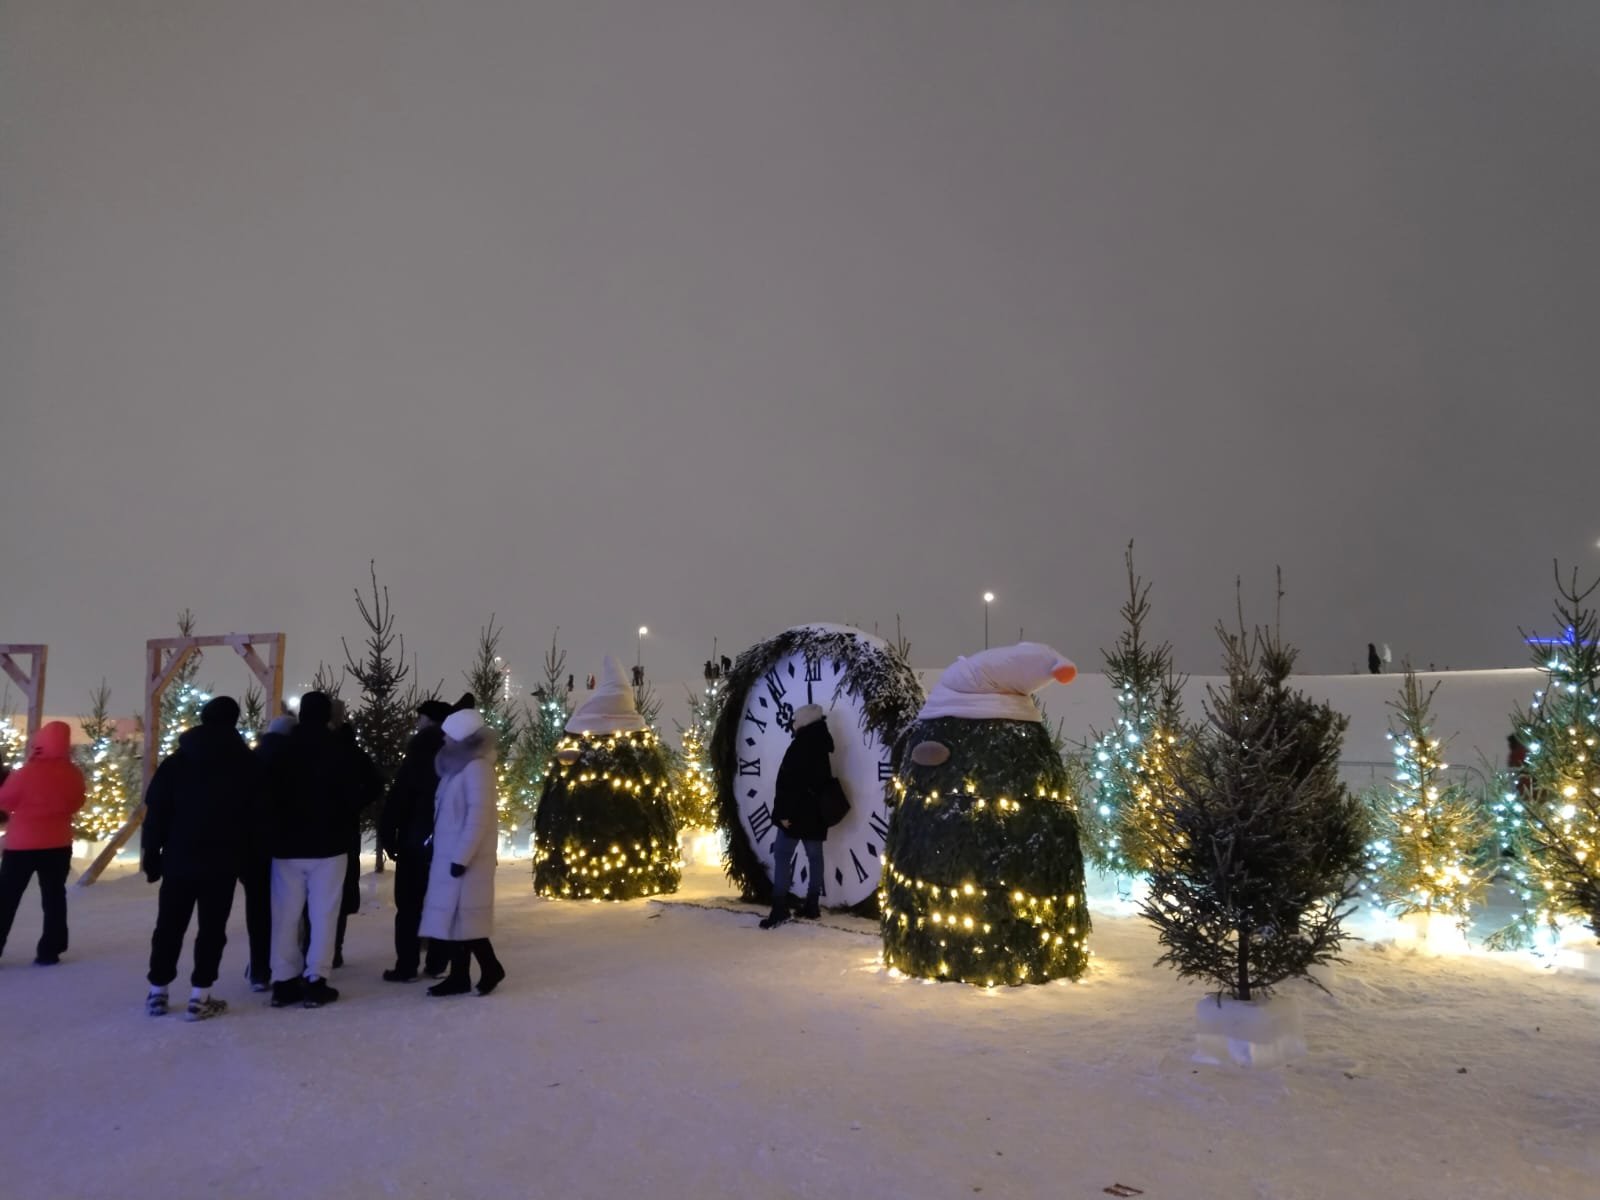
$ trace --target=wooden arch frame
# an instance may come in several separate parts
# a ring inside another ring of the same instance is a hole
[[[45,644],[0,643],[0,668],[21,690],[27,702],[27,738],[30,743],[42,724],[48,648]],[[25,671],[16,661],[16,655],[26,655],[30,658],[29,669]]]
[[[157,766],[156,754],[160,741],[160,707],[164,692],[190,657],[204,647],[225,646],[232,648],[246,662],[265,693],[267,714],[275,717],[282,707],[285,634],[281,633],[235,634],[158,638],[147,641],[142,773],[146,789]],[[142,823],[146,812],[142,798],[133,813],[76,882],[80,888],[93,883]],[[262,659],[257,648],[266,648],[267,660]]]

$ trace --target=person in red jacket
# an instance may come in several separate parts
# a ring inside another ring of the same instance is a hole
[[[66,722],[52,721],[40,728],[27,762],[0,785],[0,810],[7,814],[4,852],[0,856],[0,954],[3,950],[22,896],[31,877],[38,874],[44,926],[36,950],[35,965],[55,965],[68,947],[65,886],[71,863],[72,819],[85,802],[85,780],[70,756],[70,730]]]

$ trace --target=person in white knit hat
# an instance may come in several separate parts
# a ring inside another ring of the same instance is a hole
[[[434,760],[438,778],[430,871],[418,935],[450,945],[448,975],[427,991],[430,996],[460,995],[470,990],[469,960],[476,956],[480,971],[477,994],[488,995],[506,976],[489,940],[493,924],[495,868],[498,837],[494,767],[497,747],[494,734],[476,709],[464,709],[450,714],[441,724],[446,741]]]

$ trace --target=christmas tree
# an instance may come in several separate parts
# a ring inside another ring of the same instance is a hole
[[[477,710],[497,740],[495,771],[497,788],[497,809],[501,832],[510,838],[529,824],[533,810],[533,798],[519,782],[516,750],[525,714],[516,704],[510,669],[498,652],[503,630],[496,627],[496,617],[492,613],[489,622],[481,628],[474,660],[464,677],[477,702]]]
[[[200,711],[211,697],[210,693],[193,683],[201,665],[202,651],[195,649],[184,661],[161,696],[160,709],[160,724],[159,759],[164,759],[174,751],[181,733],[199,723]],[[181,637],[195,636],[196,620],[192,611],[186,608],[179,615],[177,622]]]
[[[676,891],[681,875],[677,828],[672,805],[671,766],[658,736],[647,725],[633,701],[632,689],[611,657],[606,656],[599,688],[581,705],[568,722],[538,804],[535,819],[534,880],[540,895],[571,899],[621,900]]]
[[[375,574],[375,560],[368,563],[373,591],[370,601],[356,589],[355,596],[359,614],[367,629],[364,657],[358,662],[344,639],[340,640],[346,656],[346,671],[360,688],[360,703],[352,715],[358,741],[376,765],[386,785],[391,782],[400,765],[415,723],[412,707],[407,706],[409,695],[401,689],[411,671],[404,663],[404,637],[396,635],[387,586],[380,588]]]
[[[1143,629],[1150,613],[1149,585],[1134,574],[1131,541],[1125,554],[1130,595],[1120,611],[1125,625],[1114,649],[1104,653],[1107,680],[1115,691],[1118,713],[1111,732],[1093,735],[1088,765],[1095,789],[1087,813],[1089,856],[1102,869],[1123,874],[1147,873],[1175,835],[1160,823],[1161,800],[1173,790],[1175,768],[1187,735],[1182,722],[1181,691],[1186,678],[1175,673],[1170,643],[1150,644]]]
[[[27,740],[24,726],[16,719],[15,714],[8,710],[0,711],[0,778],[4,772],[22,766],[26,756]]]
[[[1524,809],[1531,846],[1531,868],[1542,890],[1539,918],[1550,925],[1564,918],[1579,918],[1600,936],[1600,769],[1596,756],[1600,741],[1600,616],[1588,603],[1600,581],[1581,587],[1575,570],[1570,585],[1562,582],[1558,565],[1555,616],[1564,633],[1552,640],[1528,639],[1541,647],[1537,662],[1547,681],[1528,707],[1517,714],[1518,735],[1526,749],[1529,792]]]
[[[1381,904],[1400,914],[1448,914],[1464,929],[1472,907],[1485,890],[1494,871],[1495,830],[1478,797],[1445,777],[1441,741],[1432,734],[1431,704],[1438,685],[1424,691],[1407,662],[1398,698],[1389,702],[1395,716],[1388,734],[1396,763],[1391,781],[1362,795],[1374,834],[1367,848],[1367,881],[1365,887]]]
[[[676,793],[678,823],[683,829],[716,828],[718,817],[716,780],[709,757],[709,744],[725,699],[720,673],[713,660],[708,660],[705,686],[699,693],[690,695],[690,718],[688,726],[680,726],[680,752]]]
[[[1053,678],[1066,683],[1076,669],[1048,646],[1026,643],[963,658],[946,671],[896,749],[896,796],[885,844],[879,900],[885,964],[910,975],[992,986],[1075,978],[1087,967],[1090,918],[1086,903],[1078,817],[1065,768],[1032,696]]]
[[[242,737],[252,746],[256,745],[268,722],[265,707],[265,696],[258,683],[252,682],[248,687],[241,703],[241,714],[238,726]]]
[[[517,740],[513,748],[507,784],[517,798],[517,807],[528,814],[527,827],[531,829],[533,816],[556,750],[563,736],[565,724],[570,715],[569,688],[565,652],[558,647],[558,628],[544,659],[544,677],[533,693],[534,706],[525,709],[518,724]]]
[[[1174,831],[1174,841],[1152,866],[1144,914],[1157,928],[1163,956],[1182,976],[1210,981],[1236,1000],[1257,999],[1288,978],[1305,977],[1313,966],[1336,959],[1368,832],[1360,805],[1339,782],[1337,768],[1346,719],[1287,686],[1296,655],[1274,631],[1245,634],[1242,617],[1237,633],[1218,626],[1225,653],[1227,684],[1208,690],[1208,723],[1177,767],[1174,791],[1160,800],[1160,819]]]
[[[134,806],[133,798],[138,795],[138,764],[134,746],[116,736],[116,723],[110,712],[110,689],[104,680],[91,695],[91,711],[79,719],[89,744],[75,748],[74,755],[85,777],[86,801],[74,819],[74,837],[93,842],[108,838],[122,827]]]

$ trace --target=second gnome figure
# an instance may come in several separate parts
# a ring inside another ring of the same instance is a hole
[[[614,659],[607,655],[596,690],[571,716],[547,775],[534,825],[534,873],[536,890],[546,897],[605,900],[621,900],[673,892],[681,880],[677,825],[671,804],[670,764],[659,739],[638,710],[632,688]]]
[[[1023,643],[962,658],[945,671],[901,742],[904,751],[883,865],[880,919],[886,965],[913,976],[957,980],[985,987],[1079,977],[1087,965],[1089,925],[1077,815],[1064,768],[1032,695],[1052,681],[1071,682],[1077,668],[1045,644]]]

